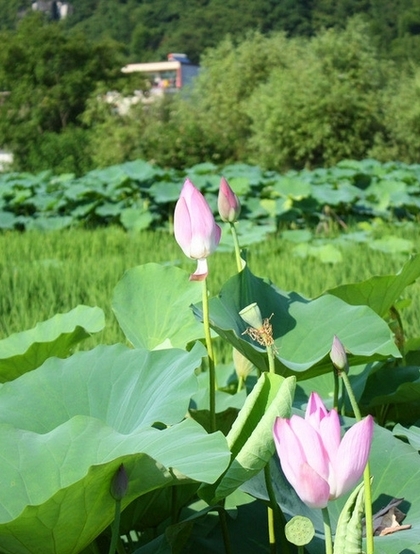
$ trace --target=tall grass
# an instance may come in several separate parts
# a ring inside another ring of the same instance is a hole
[[[57,232],[28,232],[21,234],[14,232],[0,234],[0,338],[32,327],[38,322],[49,318],[59,312],[65,312],[81,304],[101,307],[105,311],[107,324],[103,333],[89,340],[89,347],[99,342],[111,343],[125,340],[110,309],[113,289],[126,270],[137,265],[152,262],[177,265],[192,272],[196,265],[184,256],[172,237],[166,233],[152,232],[130,235],[118,228],[111,227],[92,231],[82,230],[72,230]],[[400,269],[408,256],[387,254],[369,249],[367,244],[353,244],[343,249],[344,261],[335,265],[319,263],[316,259],[295,257],[292,252],[294,245],[279,238],[274,238],[248,248],[248,263],[254,274],[270,279],[282,290],[294,290],[310,297],[315,297],[327,289],[342,283],[360,281],[373,275],[394,273]],[[232,254],[216,252],[209,261],[210,270],[209,285],[212,293],[216,295],[225,280],[235,273],[235,264]],[[420,336],[420,284],[414,284],[407,291],[413,301],[410,307],[404,310],[403,315],[408,336]],[[420,250],[420,239],[416,236],[411,238]],[[400,235],[407,235],[408,231],[392,229]]]

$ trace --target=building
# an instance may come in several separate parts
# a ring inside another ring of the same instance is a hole
[[[192,64],[185,54],[180,54],[172,53],[168,55],[168,60],[163,62],[145,63],[137,63],[129,64],[121,69],[125,73],[140,72],[147,76],[150,83],[151,92],[158,93],[159,89],[162,92],[175,92],[191,82],[198,73],[199,66]]]
[[[71,14],[73,10],[73,6],[67,2],[39,0],[32,2],[32,11],[41,11],[48,14],[54,20],[59,20],[64,18]]]

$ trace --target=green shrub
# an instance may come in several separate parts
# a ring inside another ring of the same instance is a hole
[[[79,176],[83,175],[94,167],[91,159],[87,152],[89,144],[89,138],[87,133],[84,129],[73,126],[69,126],[60,133],[52,132],[44,132],[38,138],[27,145],[27,151],[24,160],[20,159],[17,167],[22,166],[26,171],[37,172],[50,168],[52,168],[56,174],[65,173],[74,173]]]
[[[253,153],[251,161],[270,168],[279,169],[294,167],[332,165],[344,158],[362,159],[375,142],[375,138],[383,129],[381,109],[381,94],[389,68],[379,61],[369,39],[364,25],[355,20],[351,22],[344,32],[329,30],[306,42],[289,41],[286,66],[273,71],[267,83],[260,86],[251,98],[248,109],[253,134],[250,140]]]
[[[384,111],[384,124],[386,129],[384,134],[377,137],[376,142],[369,154],[383,162],[392,159],[397,159],[409,163],[420,163],[420,68],[415,68],[413,72],[405,76],[401,75],[389,84],[384,95],[384,103],[386,107]]]

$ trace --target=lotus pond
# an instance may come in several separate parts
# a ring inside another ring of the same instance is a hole
[[[375,552],[382,554],[420,554],[420,326],[418,322],[418,279],[420,275],[415,182],[401,165],[395,164],[392,186],[377,162],[364,161],[379,174],[378,205],[369,191],[370,207],[360,210],[359,200],[332,204],[334,186],[316,210],[303,208],[313,195],[298,194],[301,179],[289,174],[290,193],[282,195],[268,184],[257,193],[253,186],[256,169],[241,166],[237,177],[224,174],[243,203],[244,219],[224,225],[219,247],[208,259],[209,274],[205,282],[189,279],[196,265],[185,257],[170,233],[173,208],[183,185],[149,177],[168,197],[161,212],[142,198],[124,209],[104,217],[124,226],[123,219],[131,222],[128,234],[121,229],[98,229],[98,191],[92,185],[95,207],[85,211],[84,229],[62,229],[68,198],[45,188],[43,206],[62,204],[58,216],[34,203],[39,186],[24,187],[20,203],[3,193],[2,286],[3,338],[0,342],[0,431],[1,437],[0,552],[13,554],[128,553],[325,553],[326,529],[322,511],[305,503],[287,479],[273,439],[274,422],[304,416],[311,393],[315,390],[328,412],[338,409],[342,434],[367,416],[375,419],[369,459]],[[362,520],[367,504],[363,499],[366,478],[359,487],[327,503],[336,554],[373,552],[369,537],[364,537]],[[204,166],[189,175],[215,211],[220,178],[215,169]],[[239,313],[256,304],[264,325],[251,327]],[[347,365],[345,372],[331,351],[338,336]],[[234,255],[232,230],[239,232],[241,268]],[[374,182],[344,185],[366,191]],[[12,318],[19,316],[25,325],[17,333]],[[401,203],[399,179],[405,184],[406,204]],[[356,167],[341,167],[350,182]],[[77,183],[68,190],[66,196],[77,195]],[[124,187],[119,175],[114,191]],[[354,399],[344,385],[348,377]],[[57,190],[70,176],[57,180]],[[30,303],[38,306],[29,317]],[[38,177],[42,189],[46,176]]]

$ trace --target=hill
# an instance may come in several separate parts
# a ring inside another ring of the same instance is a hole
[[[349,18],[358,13],[366,20],[384,57],[390,57],[401,61],[409,59],[420,60],[420,0],[201,0],[191,0],[187,3],[179,0],[72,0],[73,12],[61,22],[68,30],[83,31],[93,40],[112,38],[123,44],[127,61],[147,61],[165,59],[168,52],[175,51],[187,52],[191,60],[196,64],[205,49],[216,46],[227,34],[236,40],[244,39],[248,32],[257,30],[265,34],[275,31],[283,31],[289,36],[313,36],[323,28],[344,28]],[[25,11],[31,10],[32,2],[28,0],[0,0],[0,29],[13,29]]]

